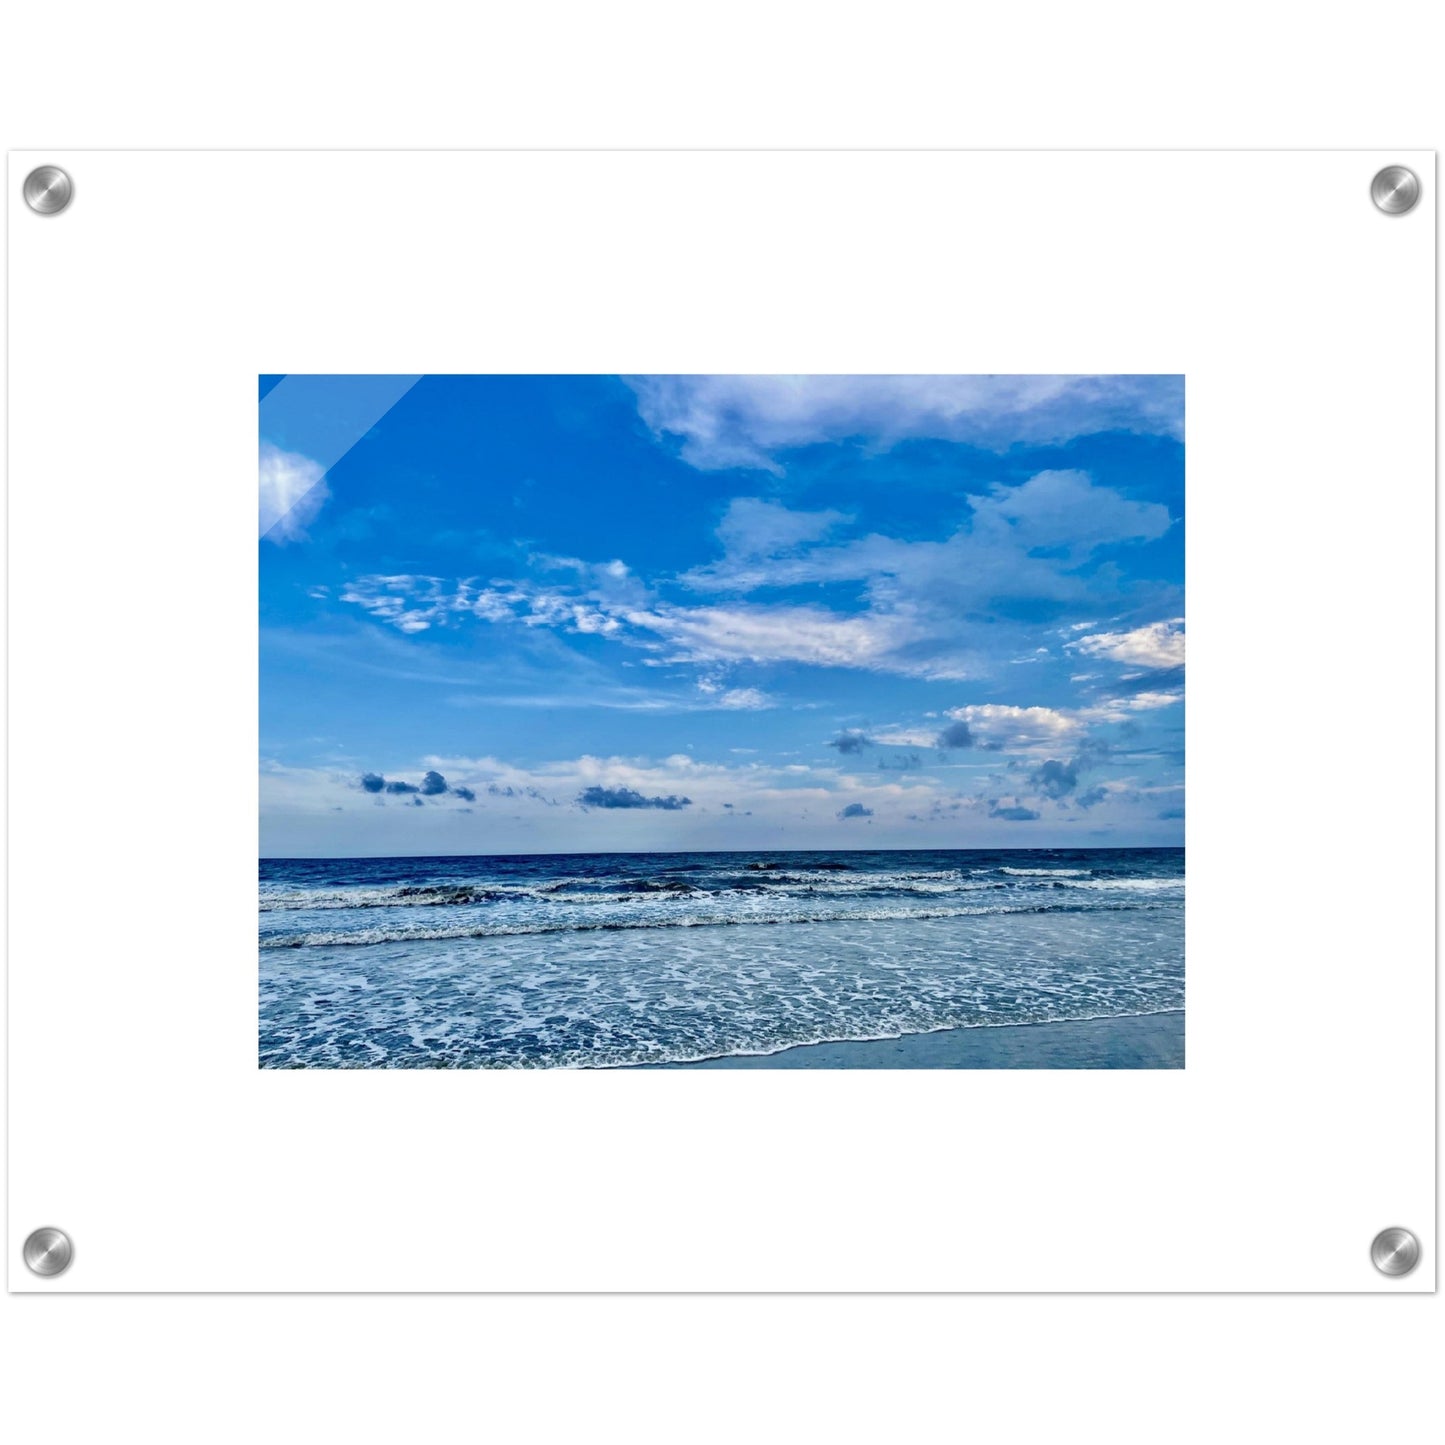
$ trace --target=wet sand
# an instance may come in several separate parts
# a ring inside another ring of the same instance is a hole
[[[795,1047],[772,1055],[730,1056],[690,1063],[641,1066],[666,1068],[785,1069],[1183,1069],[1185,1062],[1185,1013],[1177,1011],[1163,1014],[1066,1022],[952,1029],[891,1039],[825,1043]]]

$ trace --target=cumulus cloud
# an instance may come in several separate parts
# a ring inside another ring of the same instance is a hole
[[[673,811],[690,806],[692,801],[689,797],[675,795],[647,797],[632,789],[624,787],[612,788],[594,785],[584,789],[576,799],[577,804],[584,808],[619,809],[657,809]]]
[[[837,750],[840,754],[847,755],[858,754],[872,745],[872,740],[863,731],[855,729],[845,729],[835,738],[829,741],[824,745]]]
[[[1062,799],[1075,792],[1079,784],[1081,774],[1107,756],[1110,750],[1106,744],[1096,739],[1086,738],[1080,744],[1074,756],[1065,761],[1051,757],[1032,772],[1030,784],[1045,796],[1054,800]],[[1104,795],[1102,790],[1094,789],[1088,794],[1089,802],[1082,796],[1076,800],[1086,808],[1100,801]]]
[[[400,779],[389,780],[379,773],[371,772],[362,773],[358,781],[362,790],[368,793],[398,796],[414,796],[412,800],[420,805],[425,797],[438,797],[450,794],[469,802],[475,802],[475,791],[466,787],[449,787],[444,776],[435,770],[428,770],[419,785]]]
[[[1066,763],[1051,758],[1035,771],[1031,779],[1032,785],[1052,800],[1061,798],[1074,791],[1077,785],[1077,771],[1073,759]]]
[[[1185,660],[1185,635],[1183,618],[1150,624],[1127,632],[1095,633],[1065,644],[1066,648],[1080,652],[1087,656],[1101,656],[1120,663],[1152,669],[1173,669],[1183,667]]]
[[[855,802],[847,805],[837,813],[838,819],[843,820],[857,818],[871,818],[874,811],[860,803]]]
[[[324,478],[326,470],[316,462],[299,454],[284,451],[268,443],[261,443],[259,454],[259,536],[279,545],[305,539],[307,526],[316,517],[329,494]]]
[[[973,747],[974,739],[971,727],[967,721],[960,719],[951,723],[938,734],[935,744],[942,749],[965,749]]]
[[[1042,746],[1056,746],[1060,740],[1072,737],[1082,731],[1084,725],[1081,719],[1067,711],[1040,706],[1021,706],[998,704],[974,704],[947,710],[947,716],[966,725],[975,745],[990,750],[1008,749],[1025,750]]]
[[[1049,444],[1110,429],[1183,437],[1183,376],[648,376],[626,378],[637,397],[639,414],[656,436],[679,439],[681,458],[699,469],[751,468],[779,475],[785,470],[779,456],[791,449],[817,443],[860,440],[874,450],[885,450],[911,437],[950,440],[1002,451],[1017,443]]]

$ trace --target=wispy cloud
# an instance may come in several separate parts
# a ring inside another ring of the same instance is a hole
[[[874,534],[836,543],[824,539],[847,518],[836,512],[801,512],[747,498],[732,502],[718,530],[725,556],[677,579],[689,589],[746,593],[789,586],[857,583],[862,605],[846,611],[809,602],[745,599],[689,605],[670,600],[616,559],[594,564],[571,558],[533,557],[544,576],[486,581],[404,573],[363,575],[347,583],[339,598],[407,635],[479,621],[612,640],[653,654],[652,661],[718,669],[740,664],[786,663],[859,669],[923,678],[964,679],[987,669],[990,657],[1011,656],[1014,643],[1034,634],[1013,612],[1095,603],[1118,587],[1108,568],[1089,579],[1079,569],[1101,546],[1156,539],[1172,525],[1167,507],[1134,501],[1073,471],[1053,471],[969,497],[966,520],[943,542],[901,540]],[[1088,634],[1064,645],[1085,655],[1150,656],[1148,628],[1136,634]],[[767,705],[763,693],[704,679],[716,705],[749,710]],[[985,647],[981,626],[1003,634]]]
[[[699,469],[749,468],[781,475],[787,451],[814,444],[858,439],[880,451],[911,438],[945,439],[1000,451],[1019,443],[1058,443],[1105,430],[1183,437],[1183,376],[653,376],[628,378],[644,421],[657,436],[678,439],[681,458]]]
[[[715,678],[704,677],[698,680],[697,688],[704,701],[704,705],[730,711],[761,711],[775,706],[775,700],[759,689],[751,687],[729,688]]]
[[[736,527],[731,506],[717,532],[725,553],[718,561],[683,573],[679,581],[695,590],[744,592],[817,583],[865,582],[879,599],[936,601],[950,608],[953,621],[985,599],[1024,596],[1070,601],[1086,598],[1089,591],[1075,569],[1103,546],[1158,540],[1173,525],[1168,508],[1158,502],[1137,502],[1075,470],[1048,470],[1015,485],[999,485],[965,496],[944,541],[908,541],[873,533],[837,543],[818,540],[826,533],[809,524],[790,536],[784,519],[839,518],[837,513],[794,513],[767,503],[766,525],[755,529]],[[749,519],[765,504],[750,503]],[[769,548],[767,540],[787,539]]]
[[[862,668],[887,667],[899,649],[911,640],[912,626],[905,616],[871,613],[845,614],[814,606],[773,606],[740,604],[735,606],[674,607],[661,605],[650,610],[629,612],[625,619],[634,629],[661,639],[670,661],[702,664],[744,662],[793,662],[819,666]]]

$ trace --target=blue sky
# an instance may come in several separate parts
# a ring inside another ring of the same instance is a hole
[[[1183,377],[293,377],[260,379],[261,856],[334,856],[754,848],[1127,846],[1184,842]]]

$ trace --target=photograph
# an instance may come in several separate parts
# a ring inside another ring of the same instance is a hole
[[[1185,378],[1181,375],[292,375],[259,377],[259,1067],[269,1069],[1182,1069],[1185,1065]]]

